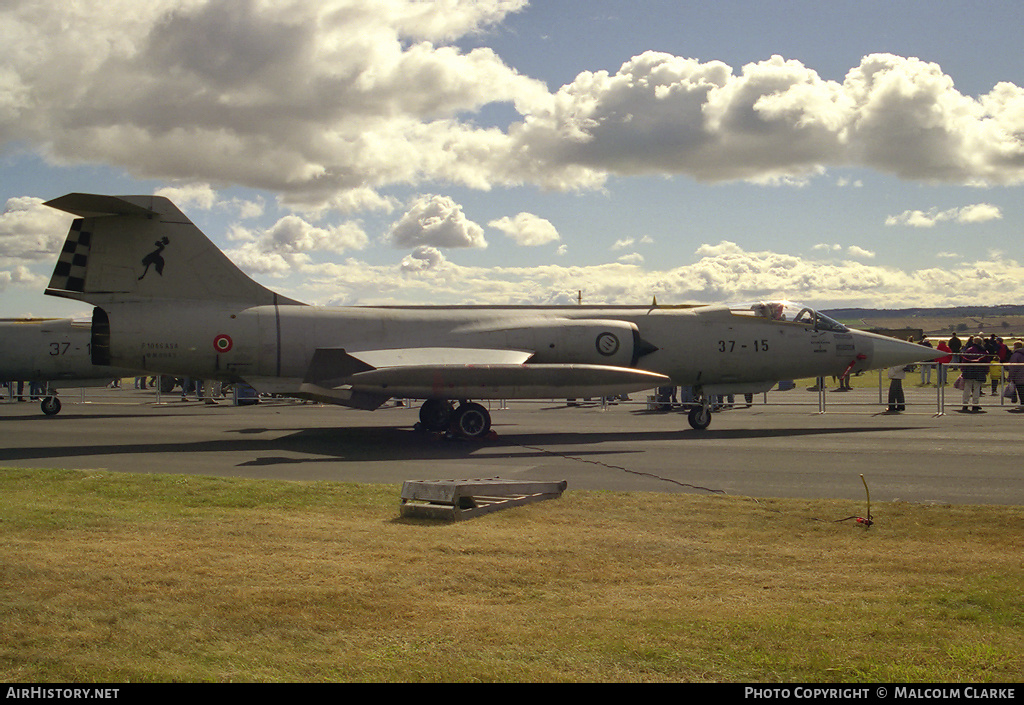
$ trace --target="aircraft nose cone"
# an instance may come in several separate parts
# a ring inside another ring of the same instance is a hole
[[[916,344],[874,334],[861,333],[870,337],[872,342],[872,352],[870,356],[870,369],[878,369],[906,365],[917,362],[933,360],[936,356],[933,349]]]

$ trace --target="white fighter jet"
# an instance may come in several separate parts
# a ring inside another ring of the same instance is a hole
[[[14,383],[43,385],[42,393],[35,394],[26,389],[23,396],[39,397],[43,414],[54,415],[60,412],[62,406],[57,394],[56,386],[90,387],[107,385],[115,378],[133,376],[142,373],[91,363],[91,326],[90,322],[67,319],[0,319],[0,384]]]
[[[701,403],[690,412],[689,423],[698,430],[709,426],[714,395],[768,391],[778,380],[847,374],[919,361],[929,356],[921,346],[850,329],[810,309],[769,302],[736,306],[449,306],[325,307],[306,305],[270,291],[241,272],[174,204],[164,197],[68,194],[47,204],[76,215],[46,293],[93,303],[91,354],[94,363],[175,375],[246,383],[261,391],[373,410],[391,398],[425,399],[419,413],[422,426],[473,438],[487,435],[492,419],[480,399],[603,397],[671,385],[692,386]]]

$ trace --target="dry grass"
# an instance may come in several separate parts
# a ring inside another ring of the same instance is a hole
[[[1024,679],[1023,511],[1016,507],[873,505],[876,523],[869,529],[837,520],[865,510],[846,501],[764,500],[674,494],[567,492],[563,498],[454,524],[398,519],[398,487],[7,469],[0,472],[0,680],[14,681],[1007,681]]]

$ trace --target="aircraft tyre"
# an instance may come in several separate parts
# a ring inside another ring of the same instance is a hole
[[[44,414],[50,416],[58,414],[61,409],[61,401],[55,396],[44,397],[41,403],[41,409]]]
[[[489,433],[491,425],[491,418],[487,409],[478,403],[463,403],[457,408],[451,422],[451,431],[459,436],[470,439],[481,439]]]
[[[692,428],[699,430],[704,430],[710,425],[711,419],[711,412],[709,408],[703,404],[690,410],[688,414],[688,420]]]
[[[448,430],[453,418],[454,413],[453,404],[449,400],[429,399],[422,404],[419,413],[419,417],[422,428],[428,431],[440,432]]]

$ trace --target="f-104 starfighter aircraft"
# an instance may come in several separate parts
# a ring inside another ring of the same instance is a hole
[[[690,412],[689,422],[697,430],[709,426],[714,395],[768,391],[778,380],[836,375],[906,364],[928,358],[927,348],[848,328],[809,308],[769,302],[738,306],[448,306],[326,307],[307,305],[275,293],[246,276],[168,199],[155,196],[108,196],[75,193],[47,202],[76,216],[45,293],[93,303],[91,355],[95,364],[248,384],[261,391],[373,410],[391,398],[423,399],[419,420],[428,429],[447,429],[471,439],[488,433],[492,418],[480,399],[600,397],[670,385],[691,386],[701,403]]]

